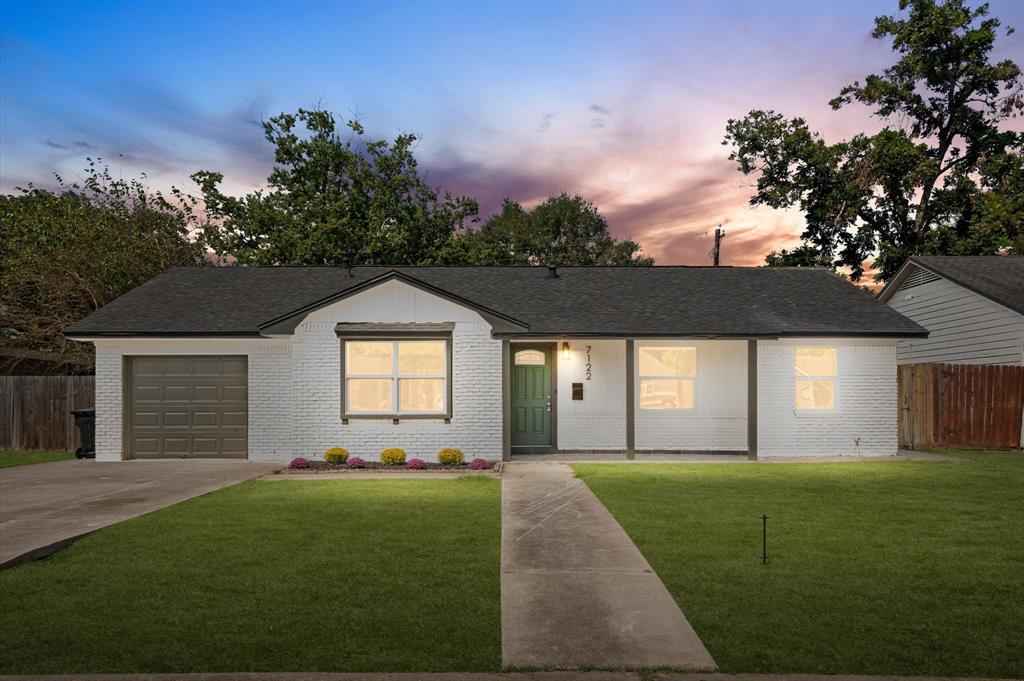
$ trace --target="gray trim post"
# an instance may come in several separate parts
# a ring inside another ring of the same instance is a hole
[[[751,338],[748,342],[747,391],[747,426],[748,460],[757,461],[758,403],[757,396],[758,386],[757,382],[758,366],[758,341]]]
[[[510,393],[511,371],[511,348],[509,340],[505,339],[501,341],[501,409],[502,433],[501,452],[502,460],[507,461],[511,459],[510,428],[510,412],[511,406]]]
[[[635,459],[635,362],[634,343],[633,339],[626,339],[626,454],[628,459]]]

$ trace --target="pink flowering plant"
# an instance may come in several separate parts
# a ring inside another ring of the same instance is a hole
[[[485,459],[481,458],[474,458],[470,464],[470,469],[475,470],[483,470],[489,468],[489,464]]]
[[[358,457],[352,457],[348,459],[346,466],[350,468],[365,468],[365,462],[362,458]]]
[[[406,468],[416,470],[421,470],[426,468],[425,462],[421,459],[417,458],[413,458],[406,463]]]
[[[303,457],[296,457],[291,460],[288,467],[291,469],[310,469],[310,464],[309,460]]]

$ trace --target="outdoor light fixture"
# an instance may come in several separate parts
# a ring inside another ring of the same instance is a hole
[[[563,342],[562,346],[563,360],[570,360],[570,346],[569,342]]]

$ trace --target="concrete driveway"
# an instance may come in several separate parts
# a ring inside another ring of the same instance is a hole
[[[22,561],[42,557],[62,548],[75,539],[112,524],[236,483],[261,476],[284,466],[280,463],[212,460],[179,460],[100,462],[92,460],[73,460],[0,469],[0,569]]]

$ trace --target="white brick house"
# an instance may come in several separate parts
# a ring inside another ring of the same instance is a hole
[[[286,461],[295,456],[315,457],[335,445],[372,460],[386,447],[402,447],[411,455],[433,461],[443,447],[458,447],[471,457],[497,458],[546,451],[746,452],[750,457],[893,454],[896,450],[896,345],[901,339],[925,337],[920,327],[826,271],[806,268],[210,268],[174,268],[67,329],[67,336],[96,344],[97,458],[104,459],[223,456]]]

